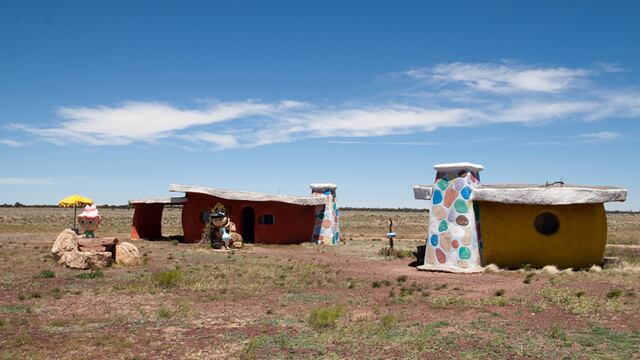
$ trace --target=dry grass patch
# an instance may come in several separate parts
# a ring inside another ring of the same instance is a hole
[[[343,307],[339,306],[330,306],[328,307],[321,307],[313,309],[310,314],[308,320],[309,325],[313,328],[317,329],[321,329],[335,327],[338,320],[344,315],[345,311]]]
[[[602,314],[608,311],[618,312],[629,309],[628,303],[623,299],[619,299],[615,292],[602,298],[586,294],[584,291],[580,291],[564,288],[544,288],[539,292],[545,301],[559,306],[571,314],[575,315],[598,314]]]
[[[0,358],[51,358],[72,349],[81,357],[94,358],[356,358],[632,358],[639,342],[637,332],[620,330],[637,328],[639,262],[629,249],[607,251],[624,252],[625,265],[614,268],[549,276],[538,270],[518,272],[500,271],[498,275],[479,274],[464,280],[465,275],[419,272],[405,267],[412,259],[382,258],[377,253],[384,246],[389,214],[365,211],[345,211],[342,217],[343,234],[350,239],[345,246],[318,246],[311,244],[283,246],[255,246],[245,251],[218,253],[191,245],[144,241],[136,242],[145,259],[145,265],[134,268],[116,266],[103,270],[103,276],[86,275],[87,279],[78,279],[78,274],[93,274],[57,266],[47,254],[59,230],[38,234],[43,228],[16,228],[17,233],[0,233],[0,292],[6,301],[0,305]],[[411,249],[423,243],[429,216],[425,213],[392,213],[399,219],[395,245],[400,249]],[[128,236],[131,210],[117,210],[101,230],[105,236]],[[563,311],[580,313],[580,317],[552,328],[552,323],[568,316]],[[55,272],[55,278],[33,277],[48,269]],[[165,215],[180,223],[179,211],[168,211]],[[331,309],[338,303],[343,312],[335,320]],[[62,211],[61,221],[72,218],[64,209],[51,209],[52,213]],[[36,213],[18,210],[23,219]],[[553,307],[549,314],[530,316]],[[127,342],[116,335],[126,331]],[[472,319],[482,319],[474,328]],[[546,325],[539,324],[558,314]],[[314,325],[309,321],[315,310]]]
[[[278,289],[285,293],[301,293],[309,289],[328,287],[336,287],[353,288],[358,284],[355,279],[343,282],[337,281],[335,272],[324,266],[296,261],[275,261],[277,259],[257,257],[241,254],[225,256],[218,253],[205,251],[201,255],[205,263],[201,265],[192,265],[183,269],[172,269],[159,271],[151,274],[143,274],[129,284],[129,289],[139,292],[148,293],[171,289],[177,289],[201,292],[216,291],[226,297],[242,297],[255,294],[268,289]]]

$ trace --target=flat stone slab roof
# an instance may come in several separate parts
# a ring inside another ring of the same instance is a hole
[[[229,190],[194,186],[171,184],[169,188],[170,192],[198,193],[217,197],[229,200],[254,201],[264,202],[269,201],[279,202],[297,205],[310,206],[325,205],[326,199],[324,196],[302,196],[280,195],[267,194],[254,192],[249,192]]]
[[[415,185],[413,188],[414,194],[414,198],[420,200],[430,200],[432,197],[433,190],[433,186],[431,185]]]
[[[452,170],[467,169],[479,171],[481,171],[485,168],[481,165],[467,162],[461,162],[459,163],[452,163],[438,164],[434,165],[434,169],[438,171],[445,171]]]
[[[325,189],[336,190],[338,186],[332,183],[314,183],[309,185],[312,190],[321,189]]]
[[[627,189],[615,187],[605,186],[561,185],[538,185],[516,184],[486,185],[483,184],[473,190],[472,197],[474,201],[483,201],[513,204],[550,205],[586,204],[619,201],[626,201]]]
[[[184,204],[188,198],[184,197],[173,197],[171,198],[158,198],[140,199],[130,200],[127,202],[131,205],[138,204],[156,204],[173,205],[177,205]]]

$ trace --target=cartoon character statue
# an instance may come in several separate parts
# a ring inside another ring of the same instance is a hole
[[[82,213],[78,215],[78,222],[81,229],[84,233],[84,237],[89,238],[95,238],[95,232],[98,228],[101,221],[101,218],[95,205],[86,205]]]
[[[242,236],[236,232],[236,227],[235,225],[226,214],[226,209],[222,204],[218,203],[211,211],[210,220],[205,227],[201,243],[209,245],[216,249],[220,249],[224,247],[225,249],[234,248],[239,248],[243,247]]]

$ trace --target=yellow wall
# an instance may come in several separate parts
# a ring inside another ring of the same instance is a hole
[[[518,267],[526,263],[539,267],[546,265],[555,265],[562,268],[572,267],[577,269],[601,263],[606,243],[607,230],[605,213],[603,204],[585,204],[548,206],[507,204],[491,202],[477,202],[479,208],[483,249],[483,265],[494,263],[501,267]],[[559,230],[551,235],[539,234],[534,225],[535,218],[542,212],[550,212],[556,215],[559,220]]]

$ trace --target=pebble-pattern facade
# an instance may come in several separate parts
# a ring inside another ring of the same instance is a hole
[[[336,200],[336,189],[335,185],[331,186],[316,186],[312,185],[312,195],[317,196],[324,196],[326,200],[325,205],[316,207],[316,217],[313,237],[311,241],[318,243],[331,244],[336,245],[340,243],[339,226],[339,211]]]
[[[431,199],[432,205],[429,220],[429,231],[426,243],[425,262],[421,269],[460,272],[476,272],[482,270],[480,257],[482,245],[477,207],[473,206],[472,195],[473,189],[480,185],[479,169],[470,167],[445,167],[441,169],[436,168],[437,172]]]

